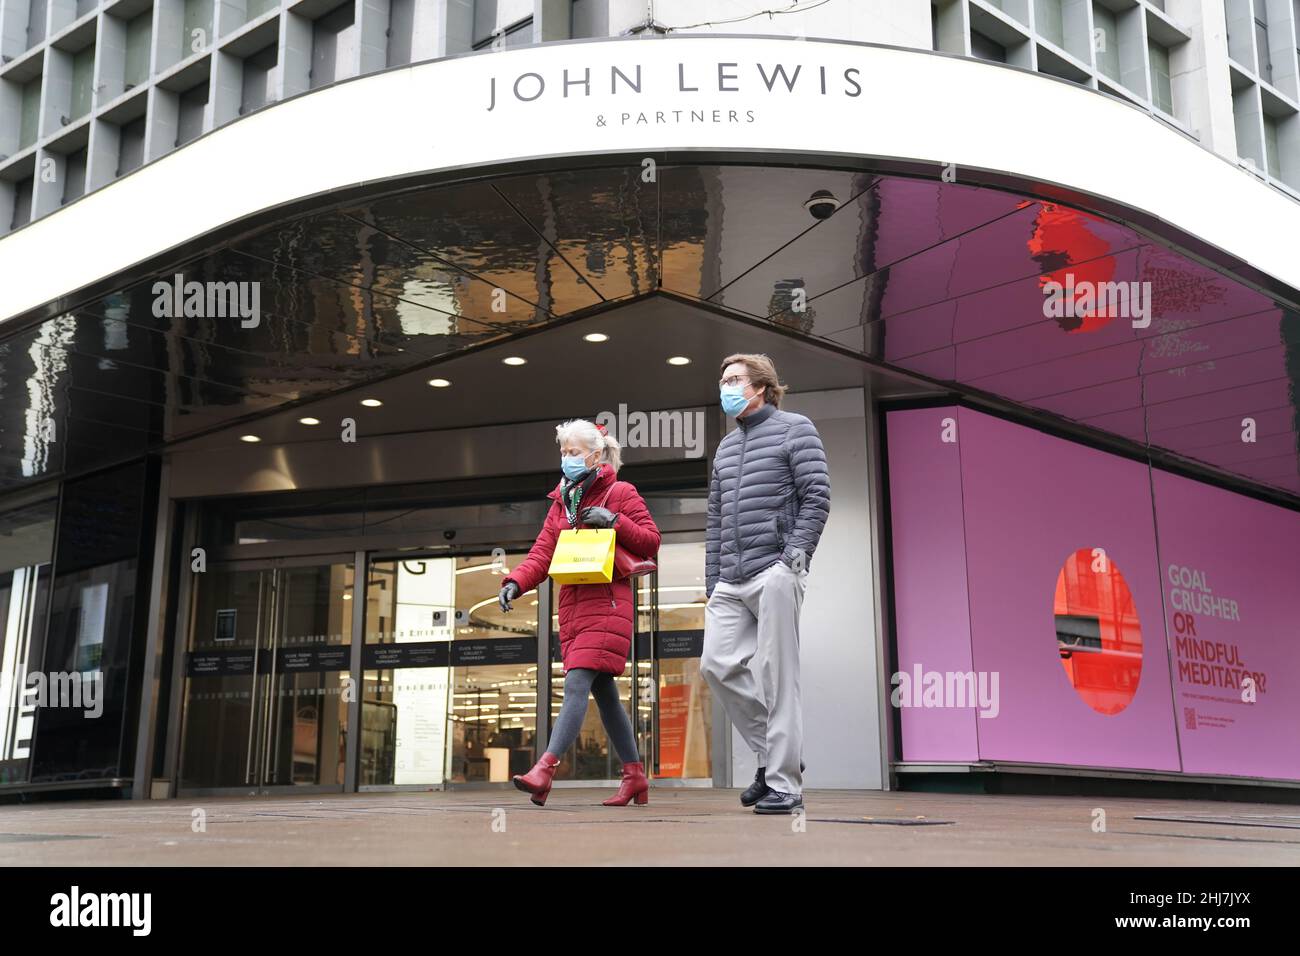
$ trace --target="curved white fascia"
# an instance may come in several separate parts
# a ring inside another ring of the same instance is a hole
[[[281,103],[225,126],[0,241],[0,321],[14,317],[220,227],[274,206],[363,182],[530,158],[662,150],[759,151],[888,157],[947,164],[990,169],[1100,195],[1155,216],[1300,290],[1300,206],[1149,116],[1108,96],[1022,71],[916,51],[824,41],[691,37],[672,40],[624,40],[548,45],[447,59],[356,79]],[[775,70],[782,64],[788,77],[801,67],[792,92]],[[634,81],[640,68],[641,93],[613,74],[614,67]],[[707,121],[694,123],[691,111],[704,111]],[[487,109],[494,79],[496,106]],[[590,69],[590,93],[580,84]]]

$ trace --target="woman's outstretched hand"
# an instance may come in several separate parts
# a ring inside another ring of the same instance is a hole
[[[581,522],[594,528],[611,528],[614,524],[618,515],[602,507],[594,506],[582,510],[580,517]]]
[[[508,612],[512,610],[512,606],[511,602],[519,596],[520,590],[518,585],[513,581],[508,581],[501,589],[499,593],[499,603],[503,612]]]

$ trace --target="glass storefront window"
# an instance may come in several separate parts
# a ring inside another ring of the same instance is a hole
[[[534,591],[517,598],[509,615],[496,602],[502,578],[526,552],[515,552],[496,556],[426,557],[375,561],[371,567],[366,607],[366,657],[363,686],[361,785],[437,785],[445,783],[508,782],[512,774],[526,771],[533,761],[536,732],[538,597]]]
[[[658,559],[657,602],[652,602],[652,582],[643,578],[638,587],[639,634],[649,634],[657,614],[654,655],[658,678],[651,683],[650,661],[641,660],[639,676],[653,687],[654,693],[641,695],[636,722],[642,747],[654,746],[653,775],[658,778],[711,779],[712,695],[698,667],[703,645],[705,596],[704,571],[705,544],[701,541],[664,543]]]
[[[198,788],[304,786],[343,789],[349,707],[345,683],[350,665],[353,565],[341,562],[297,567],[209,568],[199,582],[187,665],[181,787]]]
[[[57,501],[53,498],[0,514],[0,785],[27,781],[36,705],[25,692],[30,671],[40,668],[44,639]]]
[[[67,482],[63,485],[55,551],[56,569],[51,589],[49,620],[41,666],[48,690],[46,699],[37,707],[31,773],[32,782],[109,779],[131,774],[133,729],[129,726],[134,700],[130,676],[133,650],[138,644],[146,615],[141,607],[140,550],[150,519],[143,504],[151,494],[151,470],[145,461],[140,461]]]
[[[365,602],[356,759],[357,786],[425,788],[451,784],[508,783],[512,774],[527,771],[537,757],[539,693],[546,695],[547,683],[538,681],[539,593],[521,595],[508,615],[496,603],[502,579],[527,553],[524,543],[542,525],[549,502],[545,499],[429,505],[431,492],[423,486],[382,486],[210,502],[201,518],[205,534],[230,549],[279,541],[325,540],[329,551],[355,555],[371,538],[419,533],[438,540],[447,528],[493,529],[492,539],[515,544],[514,550],[478,555],[441,551],[372,552],[366,581],[356,589]],[[198,596],[188,687],[203,694],[188,697],[183,787],[270,785],[256,770],[275,755],[265,744],[264,685],[244,671],[225,674],[232,661],[209,663],[219,671],[195,673],[207,654],[251,653],[269,638],[264,574],[287,574],[277,559],[263,559],[243,582],[209,577]],[[642,758],[651,769],[660,726],[673,739],[671,765],[658,768],[662,777],[710,779],[711,700],[697,670],[703,623],[704,544],[699,542],[664,545],[659,578],[639,580],[637,602],[648,608],[657,587],[666,588],[660,619],[660,668],[651,665],[650,611],[639,617],[641,662],[630,665],[617,684],[625,706],[636,708]],[[621,763],[610,747],[593,700],[588,702],[587,718],[577,745],[563,760],[560,779],[606,780],[618,777]],[[684,516],[703,522],[707,503],[702,489],[648,490],[645,500],[657,521],[680,524]],[[278,784],[310,781],[324,787],[335,781],[325,742],[312,754],[303,740],[302,757],[281,768]],[[340,761],[346,760],[347,705],[340,700],[337,716],[308,712],[298,715],[320,741],[341,732]],[[324,566],[344,569],[343,597],[317,592],[315,602],[350,618],[352,563]],[[550,721],[562,705],[563,679],[556,640],[550,664]],[[342,681],[351,662],[339,660],[327,679]]]
[[[560,755],[561,763],[555,774],[556,780],[615,780],[621,776],[621,762],[610,742],[594,699],[589,694],[586,712],[576,741],[567,753]],[[551,678],[552,694],[550,721],[554,723],[564,699],[564,678],[556,641],[551,664]],[[633,694],[632,681],[633,668],[630,660],[624,674],[614,679],[625,710],[631,707]],[[643,762],[645,758],[642,741],[637,740]],[[553,619],[553,626],[558,634],[558,619]]]
[[[641,758],[649,774],[660,779],[711,779],[712,697],[699,669],[704,626],[704,541],[663,543],[658,556],[658,574],[637,579],[637,657],[616,680],[622,702],[631,709],[635,698],[634,728]],[[579,738],[563,758],[555,779],[586,780],[610,780],[619,778],[622,764],[610,744],[595,701],[589,698]],[[555,719],[563,700],[562,667],[556,645],[553,649],[551,721]],[[552,618],[553,631],[558,633],[558,615]]]

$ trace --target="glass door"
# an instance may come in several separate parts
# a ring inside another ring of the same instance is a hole
[[[348,705],[347,682],[351,639],[353,564],[345,561],[297,566],[215,567],[199,575],[188,650],[180,786],[182,790],[236,789],[244,792],[286,789],[343,790],[346,759]]]
[[[690,781],[698,785],[711,785],[712,696],[698,668],[703,645],[704,604],[704,541],[663,542],[659,553],[657,573],[638,579],[634,590],[636,621],[634,650],[623,675],[615,679],[622,701],[633,710],[633,726],[642,760],[650,777],[663,781]],[[586,713],[577,741],[562,758],[556,780],[618,780],[622,766],[609,741],[594,700],[588,699]],[[563,699],[563,682],[558,643],[558,615],[553,619],[551,720],[555,718]]]
[[[538,593],[520,594],[508,614],[500,609],[497,598],[503,577],[527,552],[500,552],[494,556],[418,554],[391,558],[379,557],[369,565],[362,689],[360,787],[425,787],[449,784],[508,783],[512,774],[526,772],[535,758],[538,684]]]
[[[656,574],[638,580],[637,596],[636,699],[636,729],[648,775],[657,780],[712,782],[712,695],[698,667],[702,653],[705,598],[703,541],[674,541],[661,544]]]
[[[576,740],[566,753],[559,755],[561,762],[555,773],[555,780],[600,781],[615,781],[621,777],[621,761],[609,738],[594,697],[588,695],[584,717]],[[551,690],[550,725],[554,724],[564,700],[564,682],[562,658],[559,640],[559,620],[557,612],[552,619],[550,674]],[[629,659],[623,674],[613,679],[624,709],[631,708],[634,697],[633,683],[636,670],[634,660]],[[557,608],[560,586],[551,585],[554,598],[552,606]],[[638,739],[638,747],[643,763],[647,757],[642,742]]]

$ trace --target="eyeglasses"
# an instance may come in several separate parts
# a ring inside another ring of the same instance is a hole
[[[733,387],[737,385],[750,384],[750,379],[746,376],[733,376],[719,380],[719,385],[723,387]]]

